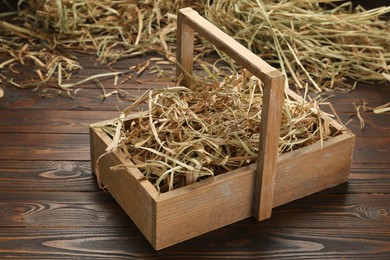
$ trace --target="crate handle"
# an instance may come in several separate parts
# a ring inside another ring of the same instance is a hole
[[[253,216],[259,221],[271,217],[272,209],[275,177],[277,161],[282,109],[284,98],[284,92],[285,76],[279,71],[260,58],[201,16],[191,8],[183,8],[178,11],[177,28],[177,74],[178,78],[182,77],[180,84],[188,87],[191,83],[191,77],[193,66],[194,36],[194,30],[201,36],[205,38],[236,61],[240,65],[244,67],[263,82],[264,87],[261,129],[260,136],[259,153],[255,181],[255,189],[253,201]]]

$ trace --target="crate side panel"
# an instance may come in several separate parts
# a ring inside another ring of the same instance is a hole
[[[154,201],[143,185],[144,184],[149,185],[150,183],[145,179],[138,179],[133,176],[126,170],[116,170],[114,171],[109,168],[112,166],[119,165],[123,163],[118,153],[110,153],[99,159],[99,174],[101,182],[121,207],[137,226],[151,244],[154,246],[155,242],[155,205]],[[97,160],[101,154],[104,154],[107,146],[98,130],[91,129],[91,146],[93,150],[92,165],[95,166]],[[97,168],[93,168],[94,172]]]
[[[194,237],[218,228],[246,218],[252,215],[254,184],[256,165],[246,167],[206,180],[192,188],[191,185],[184,187],[188,192],[179,193],[177,196],[169,196],[165,199],[157,202],[156,211],[156,241],[157,249],[161,249]]]
[[[345,133],[341,135],[324,142],[324,147],[322,148],[319,142],[304,148],[302,148],[292,153],[281,156],[278,163],[275,184],[273,208],[303,197],[337,185],[347,181],[349,175],[354,143],[354,136],[348,133]]]
[[[249,166],[218,176],[206,181],[188,186],[181,190],[174,191],[162,196],[166,198],[157,202],[156,211],[156,246],[158,250],[218,228],[252,216],[255,172],[256,164]],[[319,143],[314,144],[279,157],[275,182],[275,191],[273,205],[275,207],[347,181],[349,173],[354,141],[354,137],[349,134],[344,134],[325,142],[323,149]]]

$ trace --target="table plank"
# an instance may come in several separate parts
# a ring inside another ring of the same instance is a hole
[[[361,136],[355,139],[355,145],[352,162],[355,163],[368,163],[372,164],[373,163],[378,164],[376,163],[389,164],[390,162],[390,136],[372,137]]]
[[[21,110],[3,109],[0,114],[0,133],[54,133],[58,134],[65,133],[81,133],[85,134],[89,133],[89,126],[90,124],[118,117],[121,113],[118,111],[79,111],[57,110],[43,110],[39,111],[31,110]]]
[[[46,160],[42,161],[5,160],[0,160],[0,191],[81,191],[86,192],[99,190],[94,175],[92,175],[89,161],[50,161]]]
[[[42,134],[20,133],[0,133],[0,142],[2,145],[2,153],[0,153],[0,159],[38,160],[90,160],[89,149],[89,136],[86,134]],[[356,139],[356,144],[353,156],[353,162],[366,163],[389,163],[390,148],[387,143],[390,143],[390,137],[360,137]]]
[[[348,229],[283,228],[279,229],[265,228],[257,228],[253,220],[236,223],[228,227],[216,230],[209,233],[160,251],[155,252],[139,232],[133,228],[124,229],[120,227],[70,228],[66,229],[62,228],[53,229],[47,228],[38,229],[34,228],[21,229],[13,228],[1,228],[2,238],[0,238],[0,257],[11,256],[24,259],[29,258],[45,259],[62,258],[70,258],[95,259],[99,258],[120,259],[282,259],[323,259],[327,258],[336,259],[340,258],[353,259],[388,259],[390,255],[390,243],[388,239],[389,229],[367,229],[360,231]]]
[[[351,171],[348,182],[326,190],[323,192],[330,193],[338,193],[342,194],[351,193],[375,193],[373,194],[379,193],[390,194],[390,164],[360,164],[356,163],[351,166]]]
[[[364,127],[361,128],[359,119],[357,118],[356,113],[338,113],[339,118],[340,118],[342,123],[347,124],[347,128],[351,130],[357,137],[364,136],[366,137],[371,136],[390,136],[390,122],[389,117],[390,113],[384,113],[376,114],[372,112],[362,113],[364,123]]]
[[[27,190],[34,191],[94,191],[98,190],[95,178],[91,172],[89,161],[39,161],[7,160],[0,160],[0,190],[5,191]],[[390,194],[390,164],[353,164],[348,183],[343,184],[323,191],[326,193],[383,193]]]
[[[110,195],[102,191],[96,192],[62,192],[16,191],[0,191],[0,227],[62,227],[113,226],[120,226],[127,227],[131,222],[122,209],[118,206]]]
[[[108,97],[102,102],[101,98],[100,98],[103,93],[101,89],[95,88],[90,89],[88,88],[81,88],[77,93],[72,95],[73,98],[69,98],[61,96],[58,96],[57,91],[53,92],[47,97],[43,97],[41,92],[37,91],[33,91],[30,89],[20,89],[13,87],[6,87],[4,90],[5,96],[0,99],[0,109],[15,109],[32,110],[36,109],[41,110],[74,110],[81,111],[85,110],[104,111],[116,111],[124,109],[132,103],[135,98],[143,94],[147,89],[132,89],[126,90],[128,93],[127,97],[119,98],[115,95]],[[107,88],[105,93],[109,93],[118,89],[111,89]]]
[[[0,141],[1,147],[0,160],[6,159],[7,160],[82,160],[90,160],[89,141],[89,134],[42,134],[20,133],[0,133]]]
[[[356,109],[353,104],[354,102],[356,106],[366,104],[366,108],[368,109],[383,105],[390,101],[390,83],[387,83],[382,84],[358,83],[354,90],[346,93],[335,92],[327,93],[324,92],[324,96],[333,96],[327,100],[335,107],[338,113],[345,112],[352,113],[356,113]]]
[[[69,192],[19,191],[0,191],[0,227],[61,227],[114,226],[120,226],[127,227],[131,221],[111,196],[102,191],[94,192]],[[390,194],[377,194],[373,195],[363,194],[316,194],[273,209],[272,218],[256,224],[260,227],[289,228],[349,228],[353,229],[358,227],[362,229],[371,228],[390,228]]]

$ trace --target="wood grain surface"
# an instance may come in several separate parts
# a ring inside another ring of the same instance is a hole
[[[88,124],[118,116],[117,111],[129,105],[133,98],[140,95],[149,88],[166,86],[169,82],[156,80],[156,74],[150,74],[146,71],[137,79],[141,85],[130,83],[114,86],[112,79],[104,80],[106,93],[120,89],[127,91],[126,97],[111,96],[101,101],[102,89],[92,83],[83,86],[69,98],[39,89],[19,89],[8,86],[4,88],[5,96],[0,101],[0,258],[35,259],[268,259],[390,259],[390,113],[374,114],[370,109],[390,101],[390,84],[371,84],[359,83],[354,91],[347,93],[337,93],[329,99],[344,123],[352,119],[348,126],[356,136],[356,144],[349,182],[276,208],[270,219],[262,222],[249,218],[157,252],[152,247],[111,196],[98,188],[90,167]],[[107,67],[94,64],[90,55],[80,54],[80,63],[86,63],[85,69],[78,73],[80,79],[95,72],[109,71]],[[148,56],[120,61],[115,68],[124,69],[147,60]],[[360,105],[366,103],[367,110],[361,114],[366,126],[362,131],[353,104]]]
[[[363,114],[366,126],[362,132],[352,109],[346,109],[352,100],[365,100],[375,88],[361,84],[356,90],[347,94],[340,94],[334,104],[342,119],[347,121],[353,118],[349,126],[356,135],[356,145],[349,183],[338,186],[274,209],[271,219],[258,223],[252,219],[247,219],[160,251],[156,253],[110,195],[98,189],[89,164],[89,142],[87,127],[90,123],[115,117],[118,103],[117,97],[109,97],[103,103],[95,96],[101,94],[99,89],[84,89],[90,94],[86,95],[80,90],[73,100],[58,96],[41,98],[36,92],[7,87],[5,97],[0,100],[0,143],[2,149],[0,155],[0,258],[10,257],[26,259],[82,258],[161,259],[285,259],[310,258],[385,259],[390,257],[390,213],[389,114],[374,114],[370,111]],[[380,99],[390,99],[388,91]],[[29,103],[22,100],[34,100]],[[374,104],[380,105],[381,100]]]

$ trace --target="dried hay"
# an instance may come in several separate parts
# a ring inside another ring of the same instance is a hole
[[[160,90],[150,90],[124,111],[114,123],[100,127],[114,140],[107,149],[107,153],[120,148],[135,165],[119,165],[112,168],[136,167],[153,183],[161,193],[182,186],[186,181],[186,176],[190,175],[193,182],[242,167],[256,161],[258,152],[262,101],[262,84],[258,78],[250,75],[245,70],[239,73],[235,72],[230,75],[211,75],[206,79],[197,79],[191,87],[176,86]],[[301,103],[286,97],[283,109],[282,124],[278,150],[280,154],[320,141],[323,141],[338,133],[331,126],[316,102]],[[139,113],[139,117],[124,124],[124,119],[131,113],[137,113],[137,108],[145,102],[148,106],[148,110]],[[216,79],[222,76],[223,80],[220,82]]]
[[[190,6],[197,10],[209,20],[270,63],[277,64],[290,77],[290,82],[301,88],[305,88],[307,84],[317,91],[339,87],[350,89],[351,85],[344,80],[348,78],[361,81],[386,80],[390,78],[389,66],[390,54],[390,32],[389,23],[384,17],[389,14],[390,6],[365,11],[362,7],[352,8],[352,4],[348,2],[337,5],[337,0],[306,1],[302,0],[278,1],[245,0],[241,1],[225,0],[203,1],[165,0],[133,1],[61,0],[52,1],[36,0],[18,0],[19,12],[2,14],[4,21],[0,21],[0,53],[7,54],[9,59],[3,58],[0,68],[11,68],[16,63],[24,64],[29,61],[35,64],[37,77],[32,84],[17,83],[2,74],[3,84],[12,84],[18,87],[40,86],[46,84],[53,78],[57,77],[56,87],[62,88],[61,83],[70,77],[73,71],[81,68],[76,58],[64,54],[65,49],[75,49],[94,52],[101,62],[114,62],[121,59],[148,52],[162,52],[170,61],[174,61],[173,55],[176,23],[176,12],[181,7]],[[198,57],[214,49],[213,47],[200,41],[197,47]],[[17,18],[8,18],[17,13]]]
[[[360,81],[385,80],[389,77],[390,45],[390,32],[389,21],[379,19],[390,12],[390,6],[366,11],[360,6],[352,10],[352,3],[348,2],[337,5],[329,5],[325,8],[324,3],[332,4],[338,2],[330,0],[316,1],[297,0],[289,1],[259,1],[247,0],[241,1],[217,0],[206,8],[205,16],[214,24],[235,37],[239,41],[247,44],[248,48],[257,53],[270,62],[278,63],[282,70],[291,76],[291,82],[303,89],[307,82],[318,91],[325,89],[332,89],[336,86],[352,87],[344,82],[346,77]]]

